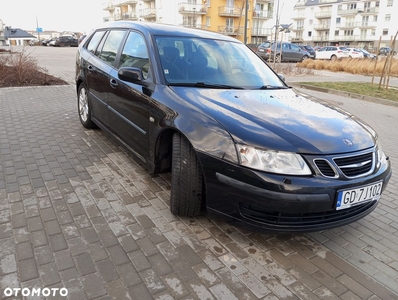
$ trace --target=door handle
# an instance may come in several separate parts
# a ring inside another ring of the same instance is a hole
[[[116,80],[112,78],[111,80],[110,78],[110,85],[112,88],[116,88],[118,85],[117,81]]]

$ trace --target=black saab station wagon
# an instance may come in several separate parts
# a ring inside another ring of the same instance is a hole
[[[376,132],[355,116],[317,100],[304,97],[285,84],[283,80],[244,44],[230,37],[207,31],[152,23],[123,21],[105,24],[96,30],[79,46],[76,62],[76,86],[80,121],[85,128],[97,126],[106,132],[144,164],[150,173],[172,172],[170,208],[173,214],[181,216],[194,216],[206,211],[228,221],[262,231],[294,232],[318,230],[340,226],[360,219],[374,210],[392,174],[389,158],[382,151]]]

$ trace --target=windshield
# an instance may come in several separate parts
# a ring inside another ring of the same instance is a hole
[[[246,46],[239,42],[204,39],[193,37],[171,37],[160,36],[155,37],[157,48],[165,78],[170,85],[190,85],[198,87],[213,86],[236,87],[248,89],[257,89],[265,86],[282,87],[286,86],[278,76],[255,54]]]

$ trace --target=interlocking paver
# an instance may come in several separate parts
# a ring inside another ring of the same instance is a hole
[[[107,299],[113,298],[150,299],[194,298],[225,299],[318,299],[396,299],[398,295],[398,224],[398,180],[393,176],[376,210],[364,219],[340,228],[307,234],[272,235],[249,232],[205,215],[194,218],[179,218],[170,214],[169,205],[171,174],[150,175],[100,130],[83,129],[77,118],[74,86],[61,86],[0,89],[0,174],[0,287],[67,287],[70,293],[69,299]],[[361,117],[378,131],[385,150],[390,156],[393,166],[398,165],[398,156],[394,151],[398,142],[397,133],[389,129],[398,117],[397,108],[336,96],[328,99]],[[62,49],[39,49],[37,51],[57,51]]]

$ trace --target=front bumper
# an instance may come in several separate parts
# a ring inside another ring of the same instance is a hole
[[[199,158],[203,167],[206,191],[206,205],[208,212],[224,220],[249,229],[264,232],[304,232],[317,231],[342,226],[355,221],[365,216],[375,209],[379,201],[372,201],[364,203],[342,210],[336,210],[337,190],[354,188],[383,180],[383,191],[387,185],[392,173],[389,161],[381,166],[373,173],[364,177],[344,181],[320,176],[311,176],[305,177],[277,175],[249,169],[229,163],[199,152]]]

